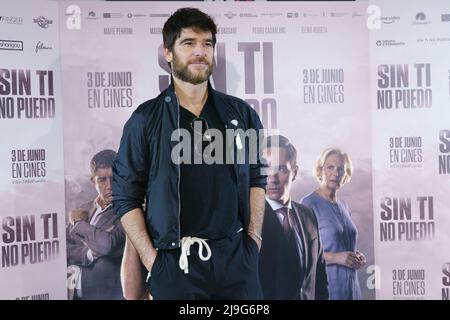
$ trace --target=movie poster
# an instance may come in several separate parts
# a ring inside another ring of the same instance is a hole
[[[61,100],[57,3],[53,2],[34,1],[27,4],[27,10],[23,10],[23,2],[1,2],[0,7],[0,143],[0,201],[3,205],[1,210],[0,265],[0,299],[35,300],[66,299],[66,273],[65,234],[63,150],[62,124],[63,110]]]
[[[298,201],[318,188],[318,181],[312,176],[312,168],[316,159],[325,148],[335,146],[348,153],[353,163],[354,171],[352,181],[343,187],[337,197],[347,203],[359,233],[357,248],[366,255],[367,264],[357,272],[364,299],[373,299],[375,286],[373,258],[371,148],[371,125],[369,96],[368,33],[365,27],[365,6],[353,4],[326,4],[284,3],[282,8],[255,3],[255,10],[240,10],[233,8],[226,12],[218,24],[226,29],[237,33],[222,35],[227,47],[227,92],[243,98],[258,112],[265,127],[272,134],[280,133],[290,139],[298,151],[299,177],[293,184],[292,199]],[[352,35],[348,37],[339,36],[343,34]]]
[[[294,184],[293,199],[297,201],[318,187],[311,173],[314,161],[325,147],[337,146],[350,155],[354,166],[353,180],[343,188],[339,196],[347,203],[359,233],[358,248],[366,255],[367,265],[358,271],[364,299],[373,299],[375,287],[373,261],[371,142],[370,104],[369,99],[368,32],[366,26],[366,5],[352,4],[322,4],[284,3],[282,8],[276,3],[188,3],[184,2],[142,3],[96,3],[74,2],[60,5],[63,88],[72,88],[63,91],[65,108],[64,121],[65,182],[66,188],[66,213],[95,198],[97,194],[90,178],[89,164],[95,153],[106,149],[117,150],[124,123],[139,104],[154,97],[168,86],[170,80],[169,69],[162,55],[162,26],[171,13],[180,7],[191,5],[207,11],[219,25],[214,65],[215,69],[211,82],[216,89],[245,99],[259,114],[264,126],[271,133],[280,133],[288,137],[298,149],[301,175]]]
[[[448,56],[450,45],[450,12],[447,1],[434,1],[432,6],[426,6],[420,1],[402,1],[393,3],[388,1],[373,1],[369,10],[368,26],[370,30],[371,68],[371,102],[373,125],[374,229],[375,259],[380,271],[380,289],[377,293],[377,299],[422,299],[449,300],[449,254],[446,248],[450,240],[449,197],[449,149],[450,63]]]

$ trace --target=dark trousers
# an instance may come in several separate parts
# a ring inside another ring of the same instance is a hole
[[[258,263],[258,250],[256,242],[243,232],[239,232],[232,237],[207,242],[211,249],[211,258],[207,261],[202,261],[198,255],[198,243],[193,244],[190,249],[189,264],[189,273],[185,274],[179,267],[179,260],[182,249],[168,250],[159,250],[152,268],[150,283],[150,292],[155,300],[175,299],[179,300],[202,299],[237,299],[256,300],[263,299],[262,291],[259,280]],[[202,255],[206,255],[205,249]]]

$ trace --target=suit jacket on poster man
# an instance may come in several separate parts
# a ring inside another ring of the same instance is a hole
[[[289,241],[288,237],[283,230],[280,220],[268,202],[266,201],[264,221],[262,233],[263,242],[260,253],[260,260],[259,264],[260,280],[262,286],[265,299],[273,300],[277,299],[292,300],[290,299],[313,300],[328,300],[328,285],[325,261],[323,255],[323,250],[319,235],[317,220],[313,212],[308,208],[291,200],[292,211],[291,209],[291,223],[297,224],[302,233],[301,237],[305,254],[303,260],[305,267],[304,279],[302,284],[298,270],[300,268],[298,260],[298,246]]]
[[[119,218],[114,214],[112,205],[98,216],[98,221],[95,226],[87,222],[83,221],[76,223],[73,227],[69,224],[67,235],[67,257],[68,265],[77,265],[81,267],[81,283],[82,299],[123,299],[120,277],[120,268],[125,240],[125,232]],[[96,209],[94,200],[80,207],[88,212],[90,221]],[[92,262],[88,259],[87,253],[90,248],[94,253],[95,258]]]

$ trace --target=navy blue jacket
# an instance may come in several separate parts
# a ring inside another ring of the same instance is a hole
[[[179,106],[172,83],[168,88],[155,98],[140,105],[133,113],[125,125],[117,157],[113,166],[113,205],[114,211],[119,217],[136,208],[142,208],[145,198],[146,202],[145,216],[147,229],[155,247],[161,249],[174,249],[180,247],[180,197],[179,192],[180,166],[171,161],[171,152],[179,142],[171,140],[172,132],[179,128]],[[262,125],[256,112],[245,102],[241,99],[218,92],[208,83],[209,94],[212,98],[220,118],[227,129],[253,129],[258,130],[262,129]],[[262,173],[263,165],[258,151],[256,163],[250,164],[248,160],[243,164],[234,163],[234,171],[239,194],[238,205],[239,214],[246,230],[250,219],[250,187],[266,188],[266,176]],[[226,147],[234,149],[235,160],[238,152],[235,138]],[[249,151],[249,145],[242,140],[247,156]],[[258,135],[258,144],[261,139]]]

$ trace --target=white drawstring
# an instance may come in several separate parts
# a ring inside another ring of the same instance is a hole
[[[210,259],[211,255],[211,250],[205,239],[203,239],[195,237],[183,237],[181,240],[181,253],[179,261],[179,266],[184,272],[186,275],[188,272],[188,257],[190,254],[190,247],[196,242],[197,242],[199,246],[199,250],[198,252],[199,256],[202,261],[206,261]],[[202,255],[203,249],[203,245],[204,245],[207,252],[207,253],[206,257]]]

